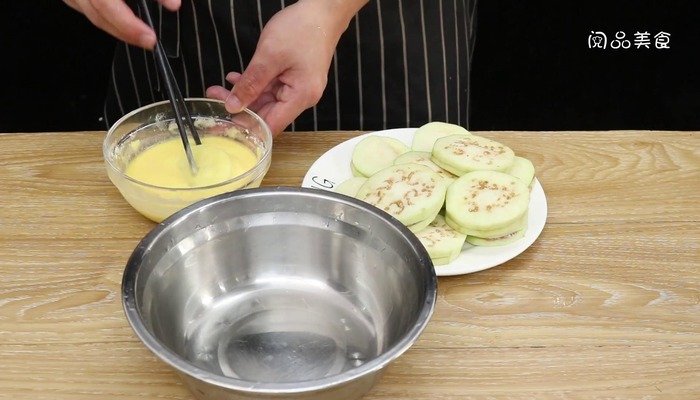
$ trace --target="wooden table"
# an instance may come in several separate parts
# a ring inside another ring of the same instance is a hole
[[[538,241],[519,257],[496,268],[464,276],[440,278],[438,302],[434,316],[420,340],[391,367],[366,399],[700,399],[700,132],[613,132],[482,132],[484,136],[500,140],[534,162],[549,203],[548,223]],[[123,316],[120,299],[120,279],[128,256],[142,236],[154,226],[130,208],[107,179],[100,153],[104,132],[0,134],[0,399],[191,399],[177,377],[138,341]],[[332,146],[358,134],[352,131],[285,134],[276,141],[272,166],[264,185],[298,185],[311,162]]]

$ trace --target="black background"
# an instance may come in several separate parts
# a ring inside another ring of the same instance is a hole
[[[99,121],[115,41],[111,37],[93,27],[86,18],[58,0],[7,0],[0,2],[0,38],[1,42],[0,81],[0,132],[59,131],[105,129],[104,124]]]
[[[700,1],[646,0],[480,0],[473,68],[470,130],[585,130],[640,129],[700,130]],[[87,19],[57,0],[29,0],[0,2],[0,39],[2,44],[0,77],[0,132],[59,131],[104,129],[100,116],[114,41],[89,23]],[[653,37],[650,48],[608,49],[588,49],[590,31],[603,31],[611,41],[617,31],[634,43],[634,32],[649,32],[651,37],[662,31],[670,34],[670,49],[655,49]]]
[[[700,1],[590,0],[533,0],[527,1],[505,0],[481,0],[472,81],[472,129],[555,130],[658,129],[683,130],[700,130]],[[651,49],[636,49],[633,43],[629,49],[588,49],[588,38],[592,31],[603,31],[610,40],[621,30],[632,43],[636,32],[649,32],[652,39]],[[669,50],[655,49],[653,36],[662,31],[670,34]]]

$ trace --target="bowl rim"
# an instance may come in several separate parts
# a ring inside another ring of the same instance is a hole
[[[193,187],[169,187],[156,185],[140,181],[128,175],[114,165],[110,156],[110,151],[109,140],[121,123],[134,115],[152,108],[160,106],[169,103],[169,100],[165,100],[146,105],[131,111],[123,116],[110,126],[103,141],[103,157],[108,167],[122,178],[135,184],[157,190],[163,190],[179,192],[187,192],[214,189],[234,183],[246,178],[254,175],[259,172],[264,174],[264,165],[268,164],[271,158],[273,139],[272,133],[267,123],[257,114],[248,108],[244,108],[240,113],[246,113],[260,124],[263,129],[265,145],[263,154],[254,166],[244,173],[222,182],[217,183],[205,186]],[[203,102],[224,104],[224,102],[219,100],[206,98],[193,97],[183,99],[187,102]]]
[[[243,189],[214,196],[197,202],[171,215],[148,232],[138,244],[128,260],[123,274],[121,291],[123,311],[132,329],[143,344],[158,358],[180,373],[211,385],[233,391],[251,394],[295,394],[325,390],[347,384],[380,371],[408,350],[417,340],[423,332],[431,319],[437,302],[437,289],[438,281],[435,269],[427,251],[417,237],[407,227],[385,211],[354,198],[337,193],[319,189],[287,186],[269,186]],[[196,213],[199,209],[245,197],[272,196],[280,194],[314,197],[319,196],[370,212],[386,222],[394,230],[407,241],[409,250],[417,256],[416,262],[425,265],[422,269],[424,278],[425,300],[421,306],[415,322],[398,341],[378,356],[358,367],[338,374],[314,380],[284,383],[254,382],[215,374],[193,365],[166,346],[148,330],[136,303],[135,290],[140,261],[144,254],[148,252],[152,244],[172,226],[176,226],[190,214]]]

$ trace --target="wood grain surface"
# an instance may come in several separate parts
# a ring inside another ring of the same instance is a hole
[[[609,132],[484,132],[480,134],[503,142],[534,162],[548,201],[549,213],[546,227],[535,244],[518,257],[498,267],[468,275],[440,278],[436,313],[419,341],[390,367],[366,399],[700,399],[700,133],[694,132],[613,131]],[[104,132],[0,134],[0,399],[192,399],[173,372],[153,356],[136,338],[122,314],[120,288],[122,271],[133,248],[154,225],[131,209],[108,180],[101,155]],[[329,148],[361,132],[286,133],[275,141],[272,166],[263,185],[299,185],[309,165]]]

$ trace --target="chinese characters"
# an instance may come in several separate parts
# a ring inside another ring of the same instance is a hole
[[[588,37],[588,47],[591,49],[605,49],[609,48],[614,49],[670,49],[670,40],[671,34],[663,31],[653,34],[647,31],[637,31],[628,37],[626,32],[622,31],[617,31],[611,39],[602,31],[592,31]]]

